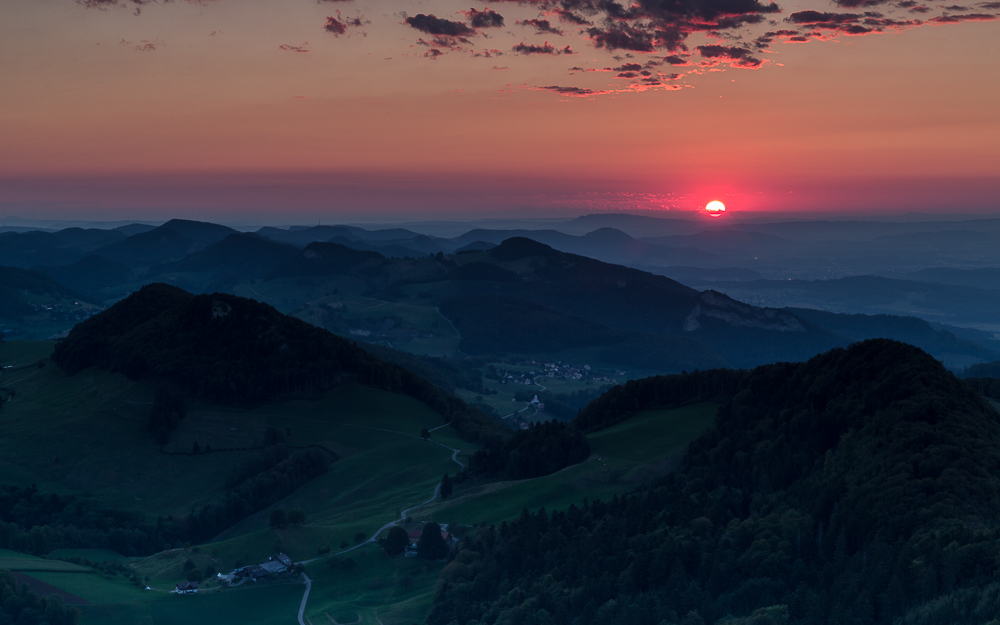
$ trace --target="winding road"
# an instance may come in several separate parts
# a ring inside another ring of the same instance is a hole
[[[428,500],[404,510],[400,514],[400,518],[385,524],[377,530],[366,540],[350,548],[334,553],[298,562],[296,564],[303,565],[350,552],[376,541],[377,537],[384,531],[399,524],[406,519],[411,511],[418,509],[432,502],[440,496],[440,482],[435,487],[432,495]],[[299,608],[298,619],[299,625],[305,625],[304,614],[312,582],[303,571],[302,575],[306,584],[306,588]],[[451,459],[463,469],[465,465],[457,459],[457,455],[463,450],[452,448],[432,439],[425,439],[452,452]],[[349,425],[388,432],[414,438],[422,438],[406,433],[380,428],[345,423],[344,425]],[[433,431],[445,427],[451,423],[447,423],[428,431]]]

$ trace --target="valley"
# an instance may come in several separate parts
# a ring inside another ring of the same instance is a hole
[[[79,623],[291,623],[301,609],[301,623],[441,624],[483,619],[492,624],[530,614],[581,615],[584,621],[686,624],[774,614],[780,623],[818,623],[814,604],[866,619],[875,610],[915,619],[933,608],[923,604],[921,587],[940,597],[989,590],[989,528],[963,534],[956,518],[980,525],[993,468],[977,475],[961,456],[992,468],[992,451],[970,441],[996,438],[994,367],[1000,352],[989,327],[989,274],[918,270],[908,277],[762,280],[769,272],[724,264],[758,245],[803,250],[781,242],[795,228],[774,225],[709,236],[694,224],[582,219],[563,230],[475,230],[447,239],[406,230],[329,226],[241,233],[223,226],[183,220],[123,231],[0,239],[0,254],[20,263],[48,247],[49,260],[0,274],[8,294],[0,321],[19,330],[0,343],[0,568],[43,595],[55,593],[80,612]],[[425,560],[414,546],[390,558],[386,546],[394,528],[416,534],[437,526],[452,539],[448,556]],[[300,564],[292,571],[224,587],[218,576],[281,554]],[[869,580],[888,600],[823,581],[862,578],[869,556],[881,568]],[[949,471],[962,471],[971,502],[961,515]],[[887,574],[896,558],[922,562],[919,575]],[[918,520],[899,522],[899,500],[923,510]],[[799,235],[828,251],[842,239],[821,242],[813,230]],[[183,582],[198,582],[198,592],[182,596],[170,591]],[[861,500],[881,517],[876,523],[851,507]],[[865,454],[885,459],[856,470],[849,467]],[[681,257],[703,263],[669,276]],[[886,235],[914,245],[896,226],[884,226]],[[919,424],[951,423],[954,434]],[[590,572],[576,578],[559,561]],[[586,551],[603,569],[579,563]]]

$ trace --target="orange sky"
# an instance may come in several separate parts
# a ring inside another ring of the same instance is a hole
[[[547,211],[693,207],[719,196],[734,210],[987,211],[1000,209],[1000,21],[982,21],[1000,12],[998,3],[966,3],[966,11],[935,5],[918,14],[888,3],[851,9],[823,0],[784,5],[765,22],[713,37],[698,31],[685,35],[688,66],[650,66],[658,87],[634,91],[640,77],[614,78],[619,72],[571,72],[569,68],[599,69],[665,58],[671,50],[643,53],[595,48],[595,37],[547,17],[563,37],[516,22],[539,17],[545,6],[505,2],[484,5],[452,2],[318,2],[314,0],[213,0],[146,4],[87,8],[105,0],[5,0],[0,12],[0,214],[43,217],[141,216],[195,210],[218,217],[243,212],[289,216],[389,214],[468,214],[540,209]],[[874,10],[897,19],[918,17],[924,24],[882,33],[789,44],[775,40],[766,51],[750,46],[763,32],[796,27],[789,16],[812,10],[830,16]],[[504,27],[480,29],[431,61],[418,40],[431,37],[404,22],[420,13],[458,24],[472,22],[460,9],[502,13]],[[699,54],[697,46],[714,44],[753,52],[760,69],[698,66],[714,60]],[[516,54],[517,43],[543,45],[548,40],[556,50],[570,45],[573,55]],[[323,30],[325,19],[339,9],[342,24],[356,17],[362,23],[339,37]],[[581,98],[538,89],[550,86],[591,90]],[[931,25],[931,18],[982,15],[975,21]],[[471,55],[485,48],[504,53],[488,59]]]

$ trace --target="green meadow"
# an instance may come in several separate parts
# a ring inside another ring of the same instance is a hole
[[[529,480],[478,485],[464,484],[456,490],[450,502],[443,502],[433,509],[433,518],[440,523],[451,522],[463,524],[496,523],[517,517],[523,509],[536,510],[543,506],[550,510],[582,504],[583,500],[607,499],[631,490],[644,482],[662,475],[672,467],[688,443],[713,423],[719,405],[712,403],[703,403],[672,410],[645,411],[615,426],[587,436],[593,452],[590,459],[551,475]]]

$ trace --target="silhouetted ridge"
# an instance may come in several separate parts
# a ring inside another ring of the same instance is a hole
[[[498,261],[503,262],[513,261],[532,256],[543,256],[554,255],[558,253],[552,247],[524,237],[512,237],[505,240],[499,245],[489,250],[489,255]]]
[[[104,312],[80,324],[55,349],[52,359],[71,374],[93,365],[137,379],[151,379],[170,384],[200,398],[217,403],[233,405],[254,405],[291,396],[315,395],[349,380],[416,397],[452,421],[464,435],[474,440],[497,437],[503,430],[489,418],[471,409],[458,398],[448,396],[421,377],[402,367],[387,363],[349,341],[293,317],[285,316],[266,304],[227,294],[194,295],[161,283],[145,287]]]
[[[238,232],[230,227],[208,222],[204,222],[182,219],[171,219],[160,227],[173,230],[202,245],[210,245],[219,241],[232,234]]]
[[[234,233],[202,250],[189,255],[178,261],[155,267],[156,273],[194,271],[233,271],[245,276],[263,277],[273,271],[276,266],[290,261],[302,253],[292,245],[277,242],[254,234]]]
[[[384,256],[377,252],[356,250],[340,244],[325,242],[314,242],[307,245],[303,251],[295,258],[284,264],[275,271],[273,277],[284,276],[310,276],[331,274],[348,270],[367,261],[378,260],[384,260]]]

